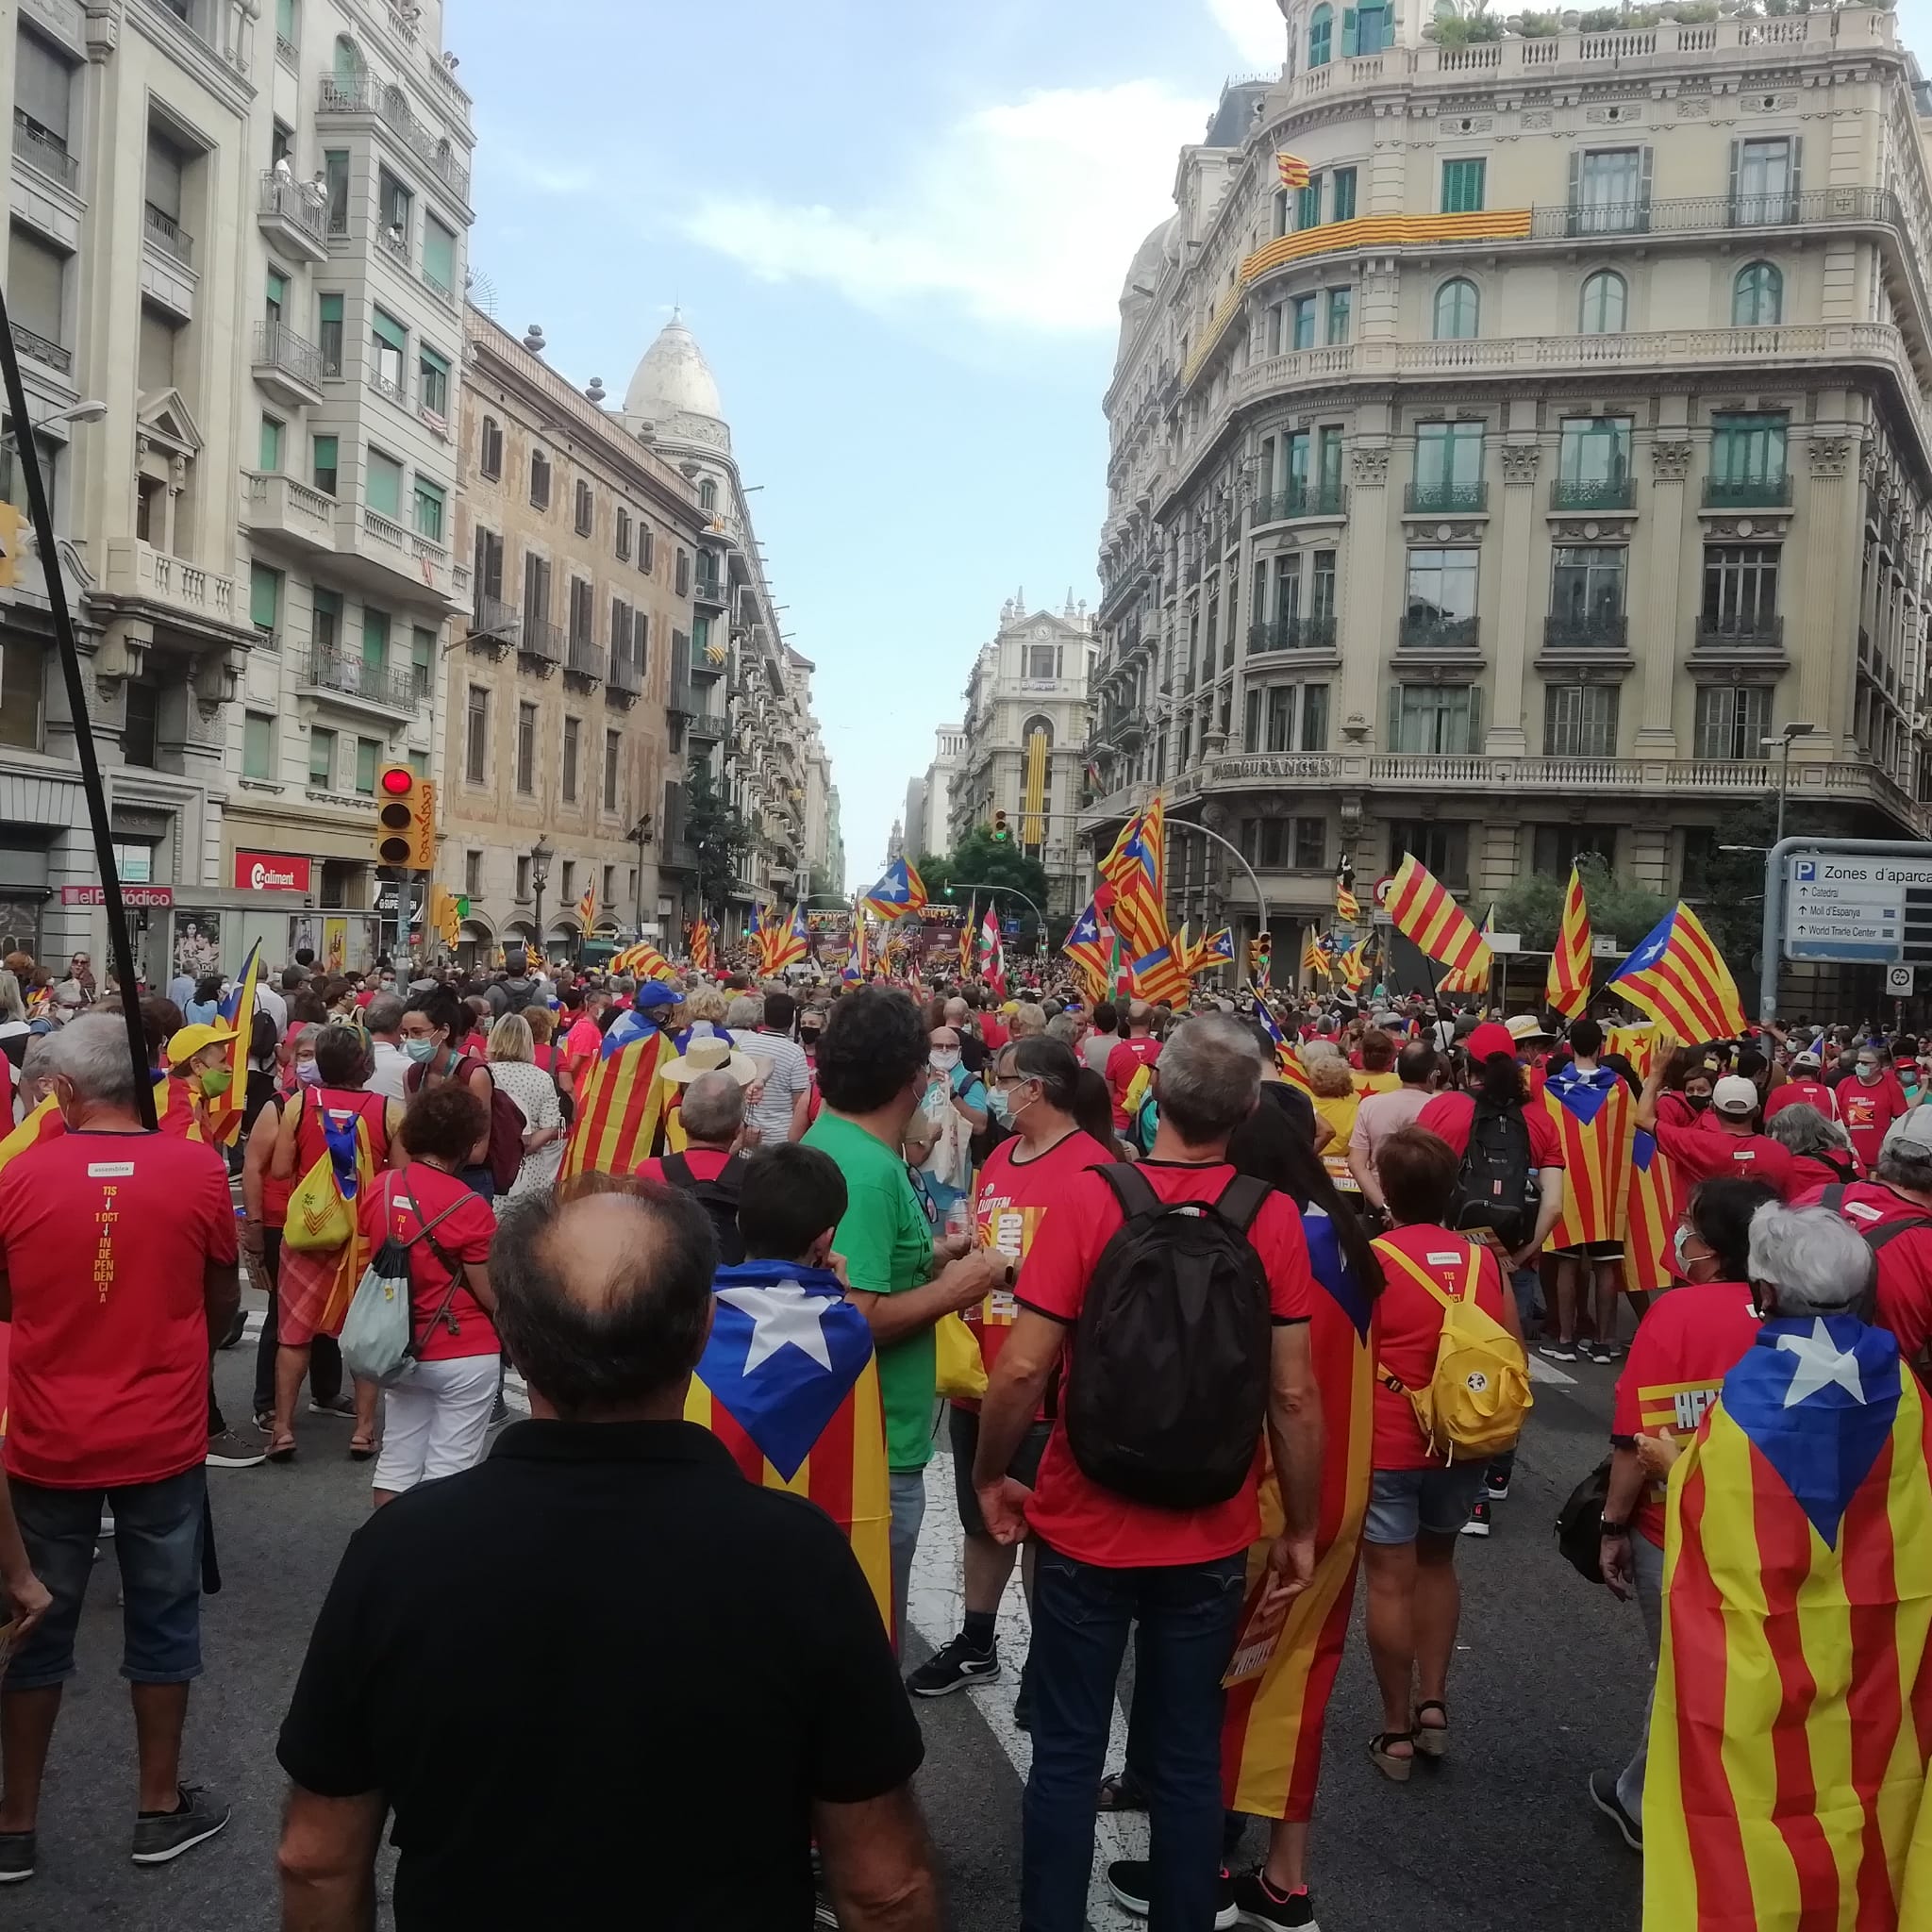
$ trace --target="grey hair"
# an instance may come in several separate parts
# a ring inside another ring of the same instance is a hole
[[[1750,1224],[1748,1265],[1751,1280],[1774,1289],[1777,1312],[1785,1316],[1857,1312],[1869,1306],[1875,1274],[1875,1259],[1865,1240],[1836,1213],[1824,1208],[1795,1209],[1768,1201],[1756,1211]]]
[[[1807,1103],[1794,1103],[1779,1110],[1765,1124],[1763,1131],[1795,1156],[1813,1156],[1852,1151],[1852,1142],[1845,1128]]]
[[[372,1035],[386,1035],[395,1033],[400,1027],[405,1002],[392,993],[384,992],[373,997],[364,1010],[364,1027]]]
[[[701,1074],[690,1083],[679,1108],[685,1132],[692,1139],[705,1141],[719,1141],[730,1139],[741,1126],[745,1112],[744,1090],[730,1074],[722,1070]]]
[[[25,1014],[18,977],[10,971],[0,969],[0,1018],[14,1021],[25,1021]]]
[[[79,1016],[46,1040],[45,1074],[69,1079],[79,1098],[104,1105],[132,1108],[137,1092],[136,1072],[124,1018],[118,1012]]]
[[[1915,1192],[1932,1192],[1932,1150],[1914,1141],[1893,1133],[1883,1144],[1874,1170],[1874,1177],[1883,1183]]]
[[[1258,1045],[1247,1028],[1217,1014],[1191,1018],[1170,1037],[1156,1064],[1155,1084],[1161,1116],[1191,1142],[1202,1143],[1224,1137],[1254,1110],[1263,1066]]]
[[[764,1000],[761,994],[741,993],[733,997],[724,1017],[726,1028],[755,1030],[764,1024]]]
[[[1041,1037],[1046,1032],[1047,1017],[1041,1006],[1029,1002],[1024,1002],[1017,1005],[1011,1017],[1008,1030],[1022,1037]]]
[[[1077,1015],[1063,1012],[1056,1015],[1048,1021],[1045,1029],[1047,1037],[1060,1041],[1071,1047],[1076,1046],[1081,1035],[1082,1023]]]

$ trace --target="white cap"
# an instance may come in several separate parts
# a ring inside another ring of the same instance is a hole
[[[1753,1080],[1733,1074],[1718,1080],[1713,1090],[1712,1108],[1716,1112],[1735,1116],[1746,1116],[1759,1106],[1759,1096]]]

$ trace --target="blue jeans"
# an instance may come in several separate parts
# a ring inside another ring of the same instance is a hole
[[[902,1650],[907,1625],[910,1574],[924,1516],[925,1500],[924,1471],[891,1471],[889,1475],[891,1520],[889,1541],[893,1607],[893,1640]]]
[[[1144,1750],[1151,1827],[1150,1932],[1198,1932],[1214,1923],[1223,1828],[1219,1743],[1225,1699],[1219,1681],[1229,1661],[1243,1595],[1245,1551],[1210,1563],[1173,1568],[1107,1569],[1061,1555],[1041,1544],[1036,1573],[1030,1675],[1034,1697],[1032,1765],[1024,1798],[1022,1932],[1080,1932],[1085,1925],[1097,1807],[1116,1686],[1131,1625],[1139,1624],[1133,1727]]]

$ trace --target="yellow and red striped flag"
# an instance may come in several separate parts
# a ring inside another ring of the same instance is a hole
[[[1164,809],[1161,795],[1157,791],[1145,811],[1129,820],[1115,846],[1099,868],[1114,893],[1105,909],[1131,957],[1150,955],[1166,945],[1169,936],[1164,902]]]
[[[1458,975],[1480,972],[1486,986],[1493,958],[1487,941],[1442,884],[1411,854],[1405,856],[1391,886],[1386,904],[1394,926],[1427,958]]]
[[[558,1174],[559,1183],[588,1171],[628,1176],[651,1153],[663,1108],[664,1094],[658,1070],[667,1055],[663,1032],[633,1012],[625,1012],[611,1025],[583,1080]]]
[[[701,920],[692,923],[689,930],[689,954],[691,966],[698,971],[708,971],[711,962],[712,938],[711,927],[708,922]]]
[[[976,891],[970,899],[968,915],[959,931],[959,971],[962,978],[970,977],[973,971],[977,933]]]
[[[1690,907],[1680,902],[1629,956],[1608,984],[1657,1022],[1659,1027],[1688,1044],[1741,1037],[1747,1024],[1738,988],[1720,952]]]
[[[1761,1932],[1761,1928],[1918,1927],[1926,1922],[1903,1915],[1899,1891],[1926,1783],[1932,1725],[1932,1442],[1918,1380],[1903,1365],[1893,1335],[1841,1313],[1765,1321],[1671,1474],[1667,1498],[1662,1641],[1655,1686],[1644,1802],[1644,1932]]]
[[[1292,191],[1307,188],[1312,179],[1309,162],[1297,156],[1284,151],[1276,154],[1276,163],[1282,186]]]
[[[1566,891],[1561,920],[1547,974],[1544,994],[1544,1006],[1570,1020],[1577,1019],[1588,1008],[1591,994],[1591,934],[1578,866],[1573,864]]]
[[[608,972],[676,985],[680,975],[658,950],[648,941],[641,941],[616,954],[608,963]]]
[[[1624,1241],[1628,1214],[1636,1101],[1627,1083],[1614,1070],[1601,1065],[1584,1074],[1572,1062],[1565,1062],[1548,1076],[1541,1097],[1563,1149],[1564,1184],[1561,1217],[1548,1241],[1551,1248],[1571,1248],[1589,1242]]]
[[[588,938],[595,925],[598,912],[598,902],[595,888],[592,884],[587,888],[576,903],[576,909],[583,935]]]
[[[1336,913],[1339,923],[1353,924],[1358,922],[1360,915],[1359,902],[1352,888],[1348,874],[1338,875],[1336,883]]]
[[[1330,962],[1327,956],[1321,947],[1316,937],[1311,934],[1305,945],[1301,960],[1302,970],[1313,975],[1323,975],[1328,972]]]
[[[1367,955],[1373,941],[1372,934],[1365,934],[1336,959],[1335,970],[1349,991],[1357,991],[1368,979],[1371,971]]]
[[[1251,981],[1249,990],[1255,998],[1256,1018],[1269,1036],[1273,1045],[1277,1070],[1286,1083],[1312,1096],[1312,1087],[1295,1047],[1289,1040],[1259,989]]]
[[[31,1147],[64,1133],[64,1121],[50,1093],[0,1141],[0,1169]]]
[[[1152,1003],[1166,1002],[1172,1006],[1185,999],[1190,986],[1188,975],[1174,957],[1171,942],[1133,960],[1131,968],[1134,993],[1137,998]]]
[[[1671,1287],[1674,1280],[1674,1235],[1684,1203],[1675,1171],[1651,1130],[1635,1128],[1632,1135],[1630,1154],[1631,1173],[1627,1194],[1623,1284],[1625,1292],[1648,1292]]]
[[[1493,962],[1493,952],[1490,951],[1484,958],[1467,970],[1460,972],[1444,972],[1438,983],[1438,992],[1482,996],[1489,994]],[[1495,931],[1495,908],[1492,903],[1479,930],[1487,947],[1490,936]]]

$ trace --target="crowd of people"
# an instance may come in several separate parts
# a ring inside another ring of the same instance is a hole
[[[394,1814],[396,1924],[592,1920],[631,1910],[636,1850],[648,1844],[663,1924],[717,1924],[722,1874],[778,1924],[936,1927],[938,1886],[910,1780],[922,1758],[916,1704],[1020,1674],[1017,1723],[1029,1733],[1019,1923],[1030,1932],[1083,1926],[1099,1811],[1145,1808],[1152,1854],[1107,1872],[1113,1896],[1161,1932],[1315,1925],[1308,1863],[1326,1709],[1360,1581],[1380,1728],[1358,1749],[1393,1784],[1454,1752],[1458,1549],[1508,1497],[1532,1352],[1618,1372],[1587,1568],[1640,1607],[1658,1688],[1627,1762],[1592,1774],[1586,1795],[1647,1863],[1647,1927],[1698,1926],[1698,1888],[1742,1887],[1756,1925],[1800,1927],[1827,1882],[1889,1925],[1932,1875],[1932,1843],[1907,1857],[1927,1760],[1908,1712],[1932,1658],[1890,1552],[1932,1524],[1921,1375],[1932,1372],[1932,1055],[1861,1026],[1686,1043],[1589,1017],[1452,1018],[1421,999],[1111,1001],[1051,974],[1015,995],[981,983],[761,985],[747,972],[637,981],[505,961],[496,972],[325,974],[301,958],[256,989],[238,1130],[215,1130],[240,1047],[219,979],[141,1000],[147,1067],[136,1068],[122,1009],[78,955],[58,981],[16,959],[0,974],[0,1050],[17,1125],[0,1171],[0,1318],[8,1327],[0,1585],[14,1612],[0,1708],[0,1885],[33,1876],[42,1785],[93,1558],[112,1527],[137,1741],[136,1861],[163,1864],[222,1830],[228,1807],[180,1766],[204,1591],[220,1586],[207,1469],[285,1469],[329,1441],[371,1468],[372,1502],[320,1610],[278,1751],[293,1786],[280,1857],[288,1925],[369,1924],[377,1840]],[[1814,1777],[1823,1855],[1804,1856],[1798,1916],[1762,1870],[1790,1791],[1740,1774],[1711,1805],[1711,1726],[1741,1754],[1763,1740],[1762,1700],[1708,1703],[1708,1679],[1749,1685],[1760,1641],[1786,1679],[1771,1728],[1843,1720],[1885,1729],[1884,1776]],[[1907,1712],[1872,1701],[1869,1658],[1833,1661],[1737,1625],[1803,1559],[1806,1588],[1884,1620]],[[898,1660],[937,1443],[950,1456],[960,1625],[923,1660]],[[595,1067],[641,1048],[657,1132],[620,1173],[565,1158]],[[1740,1556],[1731,1434],[1757,1445],[1816,1537]],[[250,1430],[222,1416],[209,1360],[243,1337],[242,1274],[264,1300]],[[478,1703],[447,1651],[482,1607],[517,1693]],[[362,1314],[405,1303],[403,1364],[373,1364]],[[1016,1570],[1030,1610],[1028,1655],[1002,1658],[996,1619]],[[756,1735],[758,1831],[717,1799]],[[1129,1640],[1136,1669],[1124,1762],[1105,1757]],[[1251,1817],[1268,1822],[1262,1863],[1229,1869]]]

